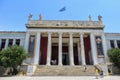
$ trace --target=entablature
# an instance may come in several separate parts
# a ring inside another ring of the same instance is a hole
[[[66,20],[41,20],[43,21],[37,20],[29,20],[27,24],[26,25],[27,28],[57,28],[55,29],[59,28],[63,28],[66,29],[71,28],[69,29],[74,29],[77,28],[75,29],[83,28],[87,28],[85,29],[90,28],[96,28],[100,29],[98,28],[103,29],[104,27],[104,26],[102,22],[98,21],[80,21]]]

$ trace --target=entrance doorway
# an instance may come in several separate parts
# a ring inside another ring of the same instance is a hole
[[[62,56],[62,61],[63,65],[69,65],[69,58],[68,53],[63,53]]]
[[[68,44],[67,43],[63,43],[62,50],[62,64],[65,65],[69,65],[69,59],[68,48]]]
[[[51,60],[51,65],[58,65],[58,44],[57,43],[53,43],[52,45],[52,49]]]
[[[90,39],[90,35],[88,33],[87,37],[84,37],[84,44],[85,52],[85,56],[86,64],[88,65],[92,65],[93,63],[92,57],[91,54],[92,56],[91,52],[91,48]]]

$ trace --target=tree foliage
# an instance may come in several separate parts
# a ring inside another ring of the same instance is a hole
[[[20,67],[24,59],[26,59],[28,55],[27,51],[25,51],[25,49],[21,46],[13,45],[15,46],[10,46],[6,49],[3,49],[0,53],[0,66],[2,66],[6,68],[10,68],[11,73],[15,73],[15,75],[18,71],[17,68],[19,65]]]
[[[108,56],[110,57],[110,61],[114,63],[113,64],[119,68],[120,68],[120,49],[119,48],[115,48],[113,49],[109,49],[108,52]]]

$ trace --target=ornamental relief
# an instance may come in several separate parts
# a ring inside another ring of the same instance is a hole
[[[46,21],[48,20],[44,21],[46,20],[41,21],[37,21],[36,19],[36,21],[32,20],[30,21],[29,21],[27,25],[30,26],[31,26],[35,27],[33,26],[38,27],[97,27],[95,28],[100,27],[101,27],[101,28],[105,26],[100,22],[98,21],[68,21],[70,20],[66,21],[56,21],[58,20],[54,21],[55,20],[51,21]]]

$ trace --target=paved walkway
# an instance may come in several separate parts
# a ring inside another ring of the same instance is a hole
[[[79,76],[81,77],[75,76],[74,77],[68,76],[59,76],[51,77],[53,76],[48,77],[50,76],[46,76],[42,77],[44,76],[39,77],[27,76],[17,76],[13,77],[0,77],[0,80],[120,80],[120,76],[106,76],[102,78],[96,79],[95,76]]]

